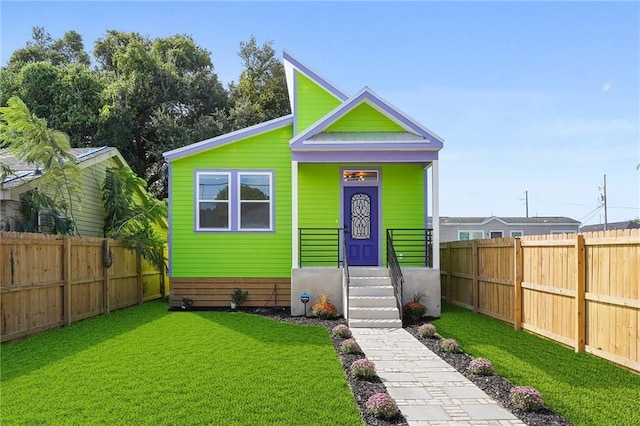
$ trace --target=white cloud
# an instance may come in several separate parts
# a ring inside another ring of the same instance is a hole
[[[602,91],[603,93],[607,93],[612,87],[613,83],[612,81],[608,81],[604,83],[602,87]]]

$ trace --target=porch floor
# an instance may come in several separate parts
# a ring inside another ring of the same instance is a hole
[[[474,384],[423,345],[403,328],[350,328],[353,336],[368,359],[375,363],[378,375],[384,383],[390,396],[394,398],[410,426],[457,425],[498,425],[502,426],[523,425],[525,424],[499,405]]]

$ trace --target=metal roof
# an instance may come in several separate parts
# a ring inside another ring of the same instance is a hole
[[[26,163],[9,153],[7,149],[0,149],[0,163],[9,167],[14,172],[2,181],[3,188],[12,188],[23,184],[38,177],[42,174],[42,168],[33,164]],[[101,147],[79,148],[71,148],[70,152],[76,159],[78,163],[86,161],[99,155],[111,147],[106,146]]]
[[[499,220],[506,224],[531,225],[542,225],[565,224],[580,224],[579,221],[567,217],[557,216],[533,217],[499,217],[495,216],[487,217],[458,217],[440,216],[440,225],[457,225],[484,224],[489,222],[492,220]]]

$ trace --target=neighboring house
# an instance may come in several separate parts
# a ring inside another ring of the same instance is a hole
[[[497,238],[516,237],[527,235],[577,233],[580,225],[579,221],[566,217],[498,217],[494,216],[488,217],[455,217],[441,216],[440,220],[441,242],[463,240]]]
[[[96,148],[72,148],[71,153],[76,158],[77,164],[81,171],[81,184],[83,191],[80,203],[76,199],[71,205],[71,214],[75,220],[76,234],[82,236],[103,237],[105,212],[102,199],[102,188],[107,168],[116,167],[128,167],[127,163],[116,148],[103,146]],[[20,202],[20,195],[38,186],[38,178],[47,170],[41,171],[30,164],[26,164],[11,155],[5,150],[0,150],[0,164],[4,164],[13,170],[14,174],[5,178],[0,189],[0,227],[4,230],[16,230],[16,222],[20,220],[19,206]],[[156,230],[162,237],[166,239],[168,224],[164,220]]]
[[[620,222],[607,223],[606,230],[617,230],[636,229],[640,229],[640,220],[636,219],[637,220],[631,220]],[[588,225],[580,227],[580,232],[590,232],[605,231],[605,224],[597,224],[595,225]]]
[[[233,288],[240,287],[250,292],[246,306],[291,306],[293,315],[304,313],[299,293],[311,292],[310,310],[316,296],[323,292],[330,293],[341,314],[356,302],[346,298],[343,286],[342,227],[347,229],[345,243],[349,266],[368,266],[388,279],[386,229],[411,228],[419,235],[423,244],[423,253],[412,268],[403,268],[405,278],[404,301],[411,295],[411,290],[427,291],[433,307],[428,315],[439,316],[439,291],[438,250],[431,252],[433,259],[425,260],[426,236],[432,236],[434,247],[438,246],[438,228],[426,231],[429,216],[438,217],[438,153],[442,146],[442,139],[388,103],[366,87],[350,97],[286,52],[284,62],[292,114],[165,153],[169,166],[169,224],[171,307],[180,307],[184,298],[193,300],[194,306],[228,307]],[[407,251],[398,255],[406,260],[410,257]],[[426,204],[431,187],[431,206]]]

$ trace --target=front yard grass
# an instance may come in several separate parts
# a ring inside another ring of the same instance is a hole
[[[556,343],[525,332],[516,332],[513,327],[501,321],[448,304],[443,303],[441,318],[433,322],[442,336],[456,339],[464,351],[475,357],[483,357],[491,360],[497,373],[517,385],[533,386],[542,393],[546,406],[578,425],[640,425],[640,376],[617,366],[607,361],[585,353],[576,353],[571,349]]]
[[[168,312],[166,302],[156,301],[87,320],[14,343],[3,344],[1,348],[1,400],[0,416],[3,425],[72,425],[111,424],[166,425],[222,424],[227,425],[267,424],[362,425],[362,420],[326,329],[321,327],[287,324],[251,314],[219,312]]]

